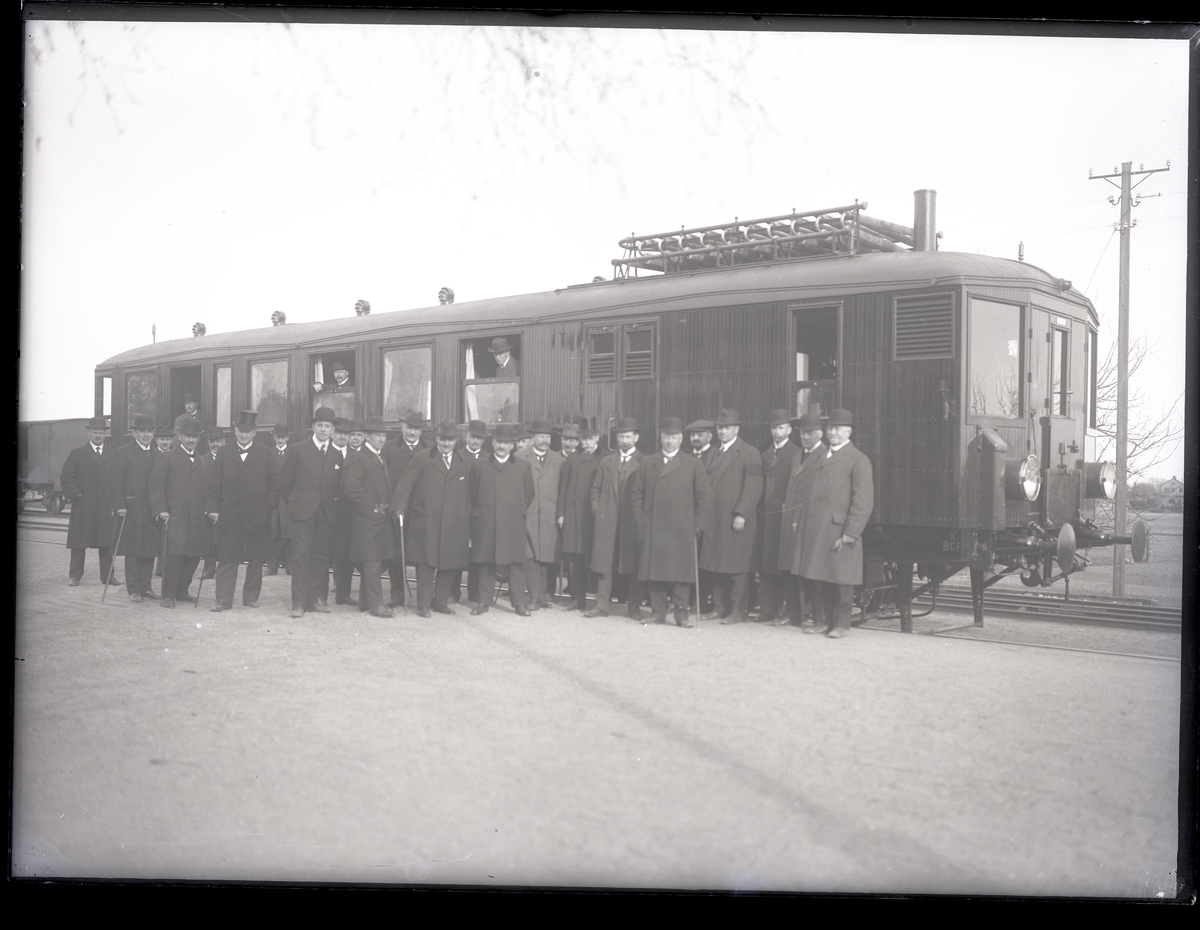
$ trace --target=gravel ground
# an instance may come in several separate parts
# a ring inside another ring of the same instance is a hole
[[[103,607],[93,563],[83,586],[67,588],[63,540],[22,530],[18,557],[13,866],[15,876],[594,886],[1172,897],[1175,887],[1180,664],[1174,662],[859,629],[840,642],[752,624],[684,630],[547,610],[522,619],[508,611],[379,621],[350,610],[289,620],[287,576],[265,579],[261,609],[211,614],[211,581],[198,610],[130,604],[121,590]],[[1178,636],[1102,630],[1112,651],[1178,653]],[[989,619],[979,637],[1066,636],[1059,627]],[[970,621],[945,614],[918,621],[920,631]]]

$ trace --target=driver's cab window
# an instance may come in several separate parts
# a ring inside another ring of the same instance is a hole
[[[314,413],[320,407],[332,408],[338,418],[354,419],[356,415],[356,385],[355,352],[330,352],[314,354],[310,357],[310,380],[312,396],[311,407]]]
[[[521,364],[521,336],[517,333],[463,340],[460,344],[464,385],[464,420],[480,420],[486,423],[516,423],[520,421],[519,397]]]

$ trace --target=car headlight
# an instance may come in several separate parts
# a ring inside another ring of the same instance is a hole
[[[1006,463],[1006,499],[1011,500],[1019,500],[1036,501],[1040,494],[1042,478],[1039,460],[1036,455],[1031,454],[1024,459],[1009,459]]]

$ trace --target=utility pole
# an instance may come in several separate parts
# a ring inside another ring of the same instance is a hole
[[[1114,166],[1113,174],[1095,176],[1089,169],[1089,179],[1104,179],[1117,186],[1111,179],[1120,177],[1120,201],[1110,195],[1109,202],[1115,204],[1119,202],[1121,211],[1118,229],[1120,233],[1120,248],[1117,363],[1118,367],[1116,449],[1115,537],[1124,537],[1126,529],[1127,477],[1128,380],[1129,294],[1130,232],[1136,221],[1130,221],[1131,207],[1137,204],[1131,201],[1131,179],[1133,175],[1147,175],[1170,170],[1169,159],[1165,168],[1144,170],[1141,164],[1137,172],[1132,171],[1132,162],[1122,163],[1119,173]],[[1124,581],[1125,545],[1114,545],[1113,597],[1124,597]],[[1138,194],[1137,203],[1143,198]]]

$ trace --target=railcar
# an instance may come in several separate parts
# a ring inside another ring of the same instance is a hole
[[[18,425],[18,464],[17,511],[22,513],[27,503],[40,502],[48,513],[57,514],[65,508],[66,501],[59,484],[61,470],[70,452],[88,441],[87,419],[76,418],[52,421],[21,421]]]
[[[1025,262],[937,250],[933,191],[917,191],[913,227],[873,219],[864,203],[624,239],[613,277],[538,293],[295,324],[273,317],[274,326],[147,345],[110,358],[96,367],[96,414],[111,416],[113,436],[123,435],[137,413],[168,423],[182,410],[184,393],[199,393],[204,427],[228,428],[238,408],[257,409],[260,430],[284,421],[303,428],[317,406],[331,406],[343,417],[381,416],[397,432],[404,412],[414,408],[430,421],[565,422],[583,413],[602,425],[624,416],[638,419],[642,451],[654,450],[660,416],[694,419],[731,406],[743,413],[742,437],[762,448],[769,442],[768,410],[789,406],[796,415],[847,407],[855,415],[854,441],[874,463],[875,507],[864,541],[868,587],[893,591],[905,629],[911,629],[911,597],[968,567],[981,623],[984,587],[1013,572],[1030,585],[1049,585],[1085,565],[1079,549],[1121,543],[1144,553],[1144,535],[1117,539],[1094,525],[1095,502],[1115,494],[1115,468],[1096,460],[1097,315],[1091,303],[1069,282]],[[498,337],[507,340],[518,366],[502,377],[489,350]],[[338,386],[329,375],[339,367],[351,376]]]

